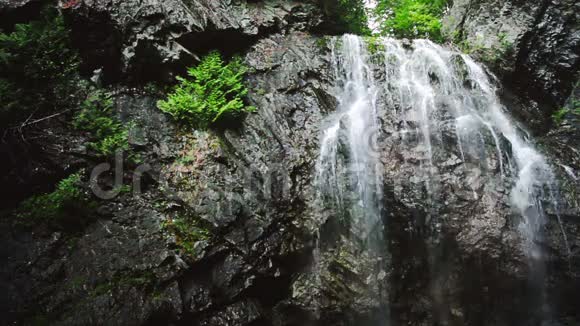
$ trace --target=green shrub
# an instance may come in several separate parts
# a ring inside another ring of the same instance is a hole
[[[118,150],[129,150],[128,135],[128,128],[121,123],[115,116],[113,101],[110,94],[105,93],[102,91],[95,91],[82,103],[81,109],[74,118],[73,125],[76,129],[84,131],[89,133],[91,140],[88,145],[90,149],[95,151],[99,156],[106,157],[112,156]]]
[[[371,32],[368,23],[368,18],[364,0],[319,0],[327,17],[329,18],[327,22],[330,26],[326,26],[328,27],[336,32],[344,32],[362,35],[369,35]]]
[[[427,38],[440,43],[444,41],[441,32],[442,23],[441,21],[447,0],[379,0],[378,4],[375,11],[375,15],[380,23],[380,29],[382,34],[387,35],[393,35],[397,37],[412,38]]]
[[[21,223],[26,225],[44,221],[60,223],[66,216],[68,212],[76,211],[82,208],[88,201],[88,196],[84,193],[80,187],[81,177],[81,173],[73,174],[59,182],[55,190],[50,193],[34,196],[26,200],[19,205],[16,215]]]
[[[339,24],[345,26],[348,32],[361,35],[367,35],[371,33],[370,29],[368,25],[368,18],[366,13],[364,1],[360,0],[338,0],[338,16]]]
[[[167,99],[158,102],[158,107],[178,121],[197,128],[205,128],[221,121],[239,118],[242,114],[252,112],[255,108],[244,104],[244,97],[249,93],[243,82],[244,75],[247,71],[240,58],[236,57],[226,64],[218,52],[212,52],[202,59],[200,64],[187,70],[189,78],[178,77],[179,83]]]
[[[76,85],[75,79],[79,63],[77,52],[72,49],[69,38],[69,31],[66,27],[62,16],[55,10],[43,10],[41,19],[24,24],[17,24],[11,33],[0,33],[0,77],[0,99],[1,103],[0,116],[0,127],[4,127],[27,118],[33,112],[41,113],[63,107],[71,97],[72,91]]]

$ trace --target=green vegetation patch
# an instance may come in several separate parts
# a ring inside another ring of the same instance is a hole
[[[329,36],[321,36],[317,38],[316,43],[319,48],[323,50],[327,50],[329,46],[330,40],[331,40]]]
[[[6,127],[25,120],[34,113],[38,116],[45,115],[70,104],[76,89],[79,61],[77,51],[72,48],[68,29],[64,23],[63,17],[55,9],[47,9],[42,12],[41,19],[24,24],[18,24],[14,26],[14,30],[9,33],[0,32],[0,77],[0,127]]]
[[[374,35],[373,36],[369,36],[365,37],[365,42],[367,46],[367,48],[371,55],[372,55],[383,52],[385,48],[385,47],[382,41],[381,37]]]
[[[206,128],[225,121],[235,121],[246,113],[252,112],[256,109],[243,103],[248,91],[243,82],[244,76],[248,69],[242,63],[241,58],[237,57],[228,62],[224,61],[218,52],[212,52],[204,57],[199,65],[188,69],[188,78],[178,77],[179,83],[167,99],[158,102],[158,107],[164,112],[170,115],[176,120],[184,124],[197,128]]]
[[[34,196],[22,202],[17,209],[16,216],[22,225],[32,225],[43,222],[47,222],[53,225],[62,225],[67,223],[68,218],[84,216],[80,213],[88,210],[91,206],[89,197],[81,187],[81,173],[76,173],[60,181],[53,192]]]
[[[442,17],[448,1],[446,0],[379,0],[375,11],[375,15],[380,25],[380,33],[384,35],[391,35],[403,38],[427,38],[440,43],[444,41],[441,31],[442,25]]]
[[[128,151],[129,147],[128,137],[129,127],[123,125],[119,119],[115,116],[113,101],[111,95],[101,91],[95,91],[81,104],[81,108],[74,118],[73,125],[77,130],[85,131],[89,134],[91,139],[87,146],[94,151],[100,156],[105,157],[110,157],[118,150]]]
[[[96,285],[89,294],[90,297],[96,297],[107,294],[115,290],[126,290],[131,288],[135,288],[140,290],[153,291],[157,282],[157,278],[153,271],[147,270],[145,271],[135,271],[119,273],[110,280],[106,282]]]
[[[368,18],[365,7],[365,4],[363,0],[338,0],[336,10],[337,11],[338,23],[346,28],[348,32],[360,35],[369,35],[371,31],[368,25]]]
[[[552,119],[555,125],[560,125],[564,121],[566,117],[572,115],[576,117],[580,117],[580,100],[573,100],[570,106],[561,108],[552,114]]]
[[[169,219],[164,222],[163,227],[166,231],[174,235],[176,239],[176,243],[183,252],[192,257],[195,258],[197,254],[195,246],[197,242],[210,240],[211,234],[209,229],[203,226],[203,223],[198,219],[192,216],[184,215],[179,215],[173,219]]]

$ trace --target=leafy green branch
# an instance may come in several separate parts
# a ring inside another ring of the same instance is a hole
[[[237,57],[226,63],[218,52],[212,52],[203,58],[199,65],[189,68],[187,72],[189,78],[177,77],[179,83],[165,100],[158,101],[158,106],[162,111],[170,115],[176,120],[184,124],[197,128],[206,128],[224,122],[236,120],[246,113],[252,112],[256,109],[243,103],[248,91],[243,81],[244,76],[249,69],[243,65],[241,58]]]

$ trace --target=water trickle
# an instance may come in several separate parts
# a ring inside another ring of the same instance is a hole
[[[560,165],[564,170],[569,177],[574,181],[579,181],[579,179],[576,175],[574,171],[574,169],[569,166],[565,165]]]

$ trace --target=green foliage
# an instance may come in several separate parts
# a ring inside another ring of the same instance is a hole
[[[158,102],[158,106],[162,111],[171,115],[174,119],[187,125],[199,128],[205,128],[221,121],[237,119],[245,113],[253,112],[255,108],[244,104],[244,99],[248,92],[243,82],[243,78],[247,70],[238,56],[226,64],[218,52],[211,52],[196,66],[188,69],[188,78],[178,77],[179,83],[167,99]]]
[[[570,111],[568,108],[561,108],[552,114],[552,118],[554,122],[556,125],[560,125],[563,122],[564,118]]]
[[[128,128],[124,126],[115,116],[113,102],[111,95],[100,91],[95,91],[82,103],[81,109],[74,118],[73,125],[76,129],[88,132],[90,134],[91,140],[88,145],[90,149],[94,150],[99,156],[108,157],[114,155],[115,151],[120,150],[129,150],[128,135]]]
[[[30,225],[44,221],[53,222],[60,224],[65,217],[70,213],[77,211],[85,205],[88,201],[88,196],[80,189],[81,177],[81,173],[73,174],[59,182],[55,190],[50,193],[34,196],[22,202],[17,210],[16,216],[23,225]]]
[[[506,52],[512,51],[513,49],[513,44],[508,40],[508,36],[507,33],[503,32],[498,35],[498,36],[500,43],[500,47],[501,51]]]
[[[365,4],[363,0],[338,0],[336,4],[335,12],[338,22],[337,22],[340,26],[344,26],[348,32],[361,35],[369,35],[371,32],[368,25],[368,17],[365,8]]]
[[[317,46],[322,49],[325,50],[328,48],[329,44],[330,38],[326,36],[320,36],[322,37],[318,37],[316,41]]]
[[[180,215],[175,218],[167,220],[163,225],[164,229],[170,233],[175,235],[177,245],[187,254],[193,257],[196,256],[195,244],[200,241],[208,240],[210,237],[210,233],[208,229],[202,226],[201,221],[191,216]]]
[[[2,104],[0,111],[0,125],[5,126],[26,118],[33,112],[50,111],[65,105],[71,96],[71,91],[75,86],[75,79],[79,61],[76,51],[71,48],[69,37],[69,31],[66,27],[62,16],[55,10],[45,10],[39,20],[23,24],[17,24],[11,33],[0,33],[0,77],[0,100]]]
[[[427,38],[440,43],[444,41],[441,31],[442,23],[441,21],[444,10],[447,4],[447,0],[379,0],[375,10],[375,14],[380,24],[380,32],[384,35],[393,35],[397,37],[412,38]]]
[[[580,117],[580,100],[573,99],[568,107],[565,107],[561,108],[552,114],[552,118],[555,125],[560,125],[568,115],[571,115],[576,117]]]
[[[384,50],[384,46],[382,42],[380,37],[376,36],[369,36],[364,38],[367,45],[367,47],[370,53],[374,55],[375,54],[380,52]]]

